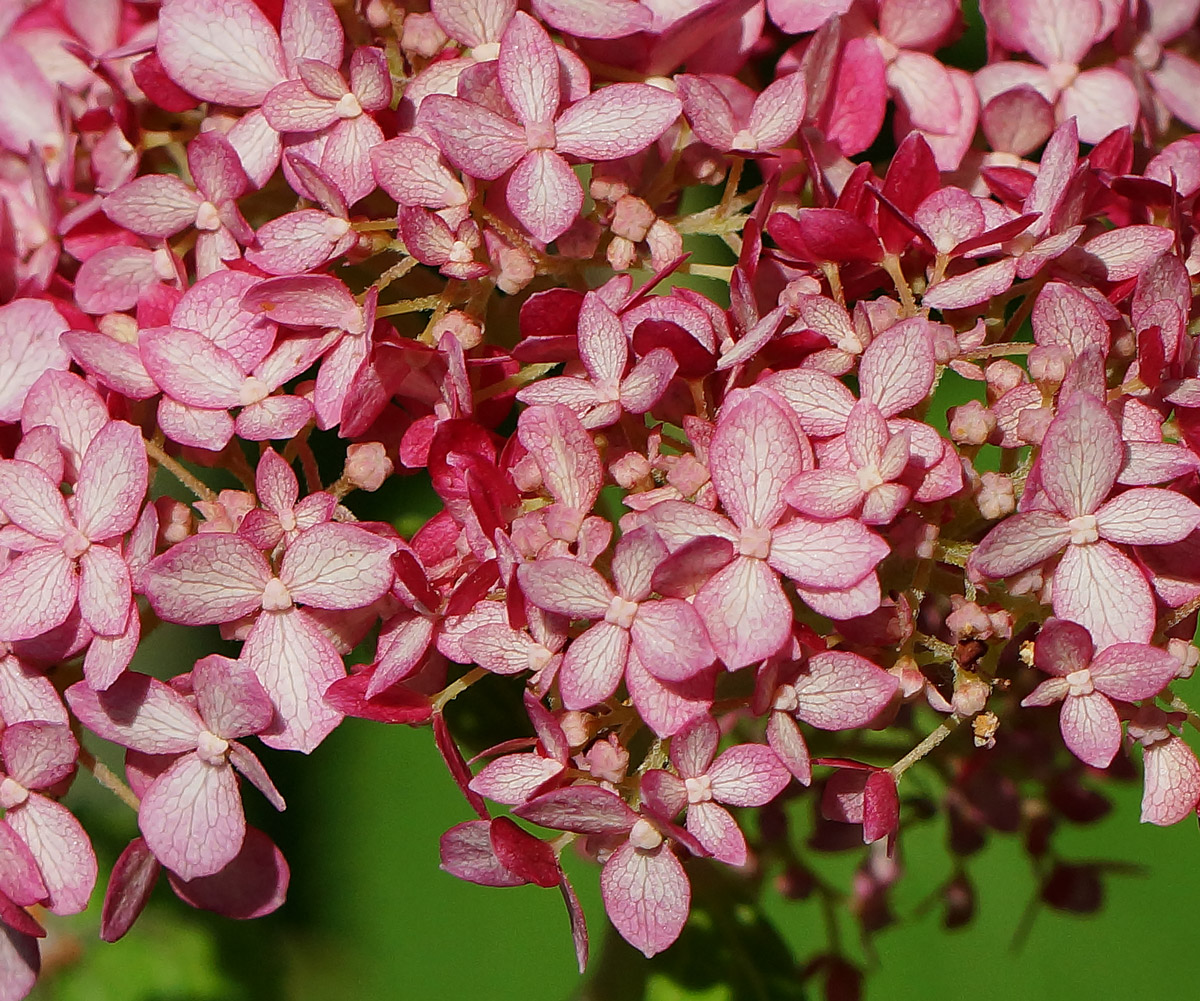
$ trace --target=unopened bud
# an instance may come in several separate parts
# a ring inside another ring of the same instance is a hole
[[[343,476],[355,488],[370,492],[377,490],[393,472],[395,466],[387,455],[384,445],[378,442],[354,443],[348,446]]]
[[[1002,359],[991,363],[987,366],[985,373],[990,399],[997,399],[1025,381],[1025,372],[1021,367],[1012,362]]]
[[[439,343],[444,333],[450,333],[459,343],[465,352],[481,344],[484,337],[480,322],[474,317],[460,310],[451,310],[434,325],[430,332],[434,343]]]
[[[431,13],[410,13],[404,18],[401,48],[407,53],[415,54],[427,59],[437,55],[450,40]],[[368,16],[373,5],[368,6]]]
[[[990,686],[983,678],[971,671],[959,670],[956,675],[951,703],[955,712],[961,716],[972,716],[984,710],[990,691]]]
[[[948,427],[951,438],[957,443],[971,445],[981,445],[987,442],[997,423],[995,414],[979,401],[974,400],[950,410]]]
[[[1057,385],[1063,381],[1071,361],[1071,356],[1068,350],[1059,344],[1037,345],[1029,354],[1029,370],[1031,378],[1036,382]]]

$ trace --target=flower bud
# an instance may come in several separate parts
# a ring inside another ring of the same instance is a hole
[[[394,466],[387,454],[384,446],[378,442],[354,443],[348,446],[343,475],[348,482],[358,489],[370,492],[377,490],[393,472]]]

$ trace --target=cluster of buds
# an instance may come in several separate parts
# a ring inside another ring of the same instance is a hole
[[[17,0],[0,13],[0,956],[0,1001],[20,1001],[36,983],[44,916],[82,912],[99,877],[88,834],[60,800],[81,766],[114,791],[141,829],[106,879],[101,936],[115,941],[137,920],[161,871],[186,903],[243,919],[281,906],[290,870],[269,836],[245,823],[241,778],[281,811],[285,801],[244,739],[308,754],[348,716],[428,727],[473,816],[442,836],[442,868],[481,885],[561,888],[582,970],[587,924],[560,860],[567,849],[595,858],[611,924],[647,957],[669,948],[687,924],[695,868],[723,865],[743,877],[777,868],[783,893],[839,897],[788,833],[794,803],[812,803],[815,850],[870,845],[846,902],[867,932],[886,924],[906,818],[944,811],[956,856],[977,851],[987,831],[1022,832],[1053,904],[1080,872],[1053,852],[1054,828],[1101,814],[1091,779],[1133,775],[1125,757],[1141,746],[1144,822],[1179,823],[1200,803],[1200,764],[1180,734],[1200,719],[1170,688],[1193,672],[1200,591],[1200,357],[1193,315],[1193,278],[1200,270],[1200,139],[1200,65],[1192,61],[1200,0],[984,0],[989,64],[971,73],[936,57],[963,30],[959,0],[605,0],[372,0],[334,5],[328,0]],[[529,723],[466,760],[445,710],[488,674],[519,691]],[[354,494],[418,475],[431,482],[442,509],[412,535],[354,515]],[[131,670],[141,639],[161,623],[218,628],[239,654]],[[963,864],[944,889],[950,925],[969,918],[974,892]],[[907,792],[901,778],[919,762],[945,779],[939,802]],[[888,162],[849,159],[875,145],[890,103],[896,138]],[[853,969],[833,951],[809,963],[832,978]],[[102,762],[105,741],[124,750],[124,780]],[[163,492],[169,477],[195,496],[190,506]]]

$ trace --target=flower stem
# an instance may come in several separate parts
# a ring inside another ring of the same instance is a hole
[[[914,764],[926,756],[944,741],[967,717],[955,714],[944,721],[911,751],[888,769],[897,783],[903,774]]]
[[[166,469],[182,484],[186,487],[199,499],[210,502],[216,502],[217,494],[162,449],[158,443],[148,439],[143,439],[148,456],[158,465]]]
[[[435,699],[433,703],[433,713],[440,713],[446,705],[464,691],[470,687],[488,673],[483,667],[476,667],[446,687]]]
[[[140,809],[140,800],[124,782],[102,762],[96,759],[93,754],[81,745],[79,751],[79,763],[90,772],[99,783],[113,793],[124,803],[136,812]]]

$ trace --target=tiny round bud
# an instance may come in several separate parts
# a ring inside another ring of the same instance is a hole
[[[958,670],[956,677],[951,703],[956,713],[963,716],[972,716],[984,710],[990,691],[990,686],[983,678],[971,671]]]
[[[428,59],[438,54],[450,40],[431,13],[409,13],[404,19],[401,47],[405,52],[415,54]],[[372,17],[372,10],[378,5],[378,0],[374,0],[368,7],[368,17]]]
[[[378,442],[366,442],[349,445],[343,474],[346,480],[358,489],[370,492],[378,489],[394,471],[394,465],[387,455],[384,445]]]
[[[444,333],[451,333],[460,344],[464,351],[468,351],[480,344],[483,339],[482,326],[476,318],[460,310],[451,310],[434,325],[430,332],[434,343],[438,343]]]
[[[981,445],[987,442],[997,423],[995,414],[978,400],[972,400],[965,404],[951,409],[949,415],[949,432],[952,440],[961,444],[972,445]]]
[[[988,472],[982,475],[977,501],[980,512],[987,519],[998,519],[1006,516],[1014,511],[1016,505],[1014,488],[1010,477],[1003,474]]]
[[[990,363],[985,370],[985,376],[988,387],[990,399],[996,399],[1008,392],[1025,381],[1025,372],[1020,366],[1006,360],[1002,359]]]
[[[1029,353],[1029,371],[1032,379],[1040,383],[1055,385],[1061,384],[1071,361],[1071,356],[1068,350],[1060,345],[1038,345]]]

